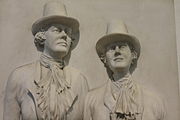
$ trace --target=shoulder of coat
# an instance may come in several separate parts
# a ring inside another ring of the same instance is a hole
[[[144,103],[146,107],[147,105],[153,108],[163,108],[165,104],[163,99],[161,95],[159,93],[152,91],[151,91],[147,89],[143,89],[142,88],[143,92]]]
[[[106,83],[102,85],[101,86],[90,90],[87,95],[87,99],[89,100],[93,100],[97,99],[98,100],[103,99],[104,93],[106,89],[107,85],[107,83]]]
[[[18,67],[13,70],[10,75],[10,77],[16,79],[14,78],[18,78],[18,79],[22,77],[26,78],[25,77],[27,76],[27,78],[30,73],[30,75],[34,73],[35,69],[35,62],[32,63],[26,64]]]

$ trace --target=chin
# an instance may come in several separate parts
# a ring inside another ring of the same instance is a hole
[[[64,49],[57,49],[52,51],[56,54],[62,55],[60,56],[63,57],[67,55],[68,53],[68,51]]]
[[[118,70],[122,70],[128,68],[124,66],[115,66],[114,69]]]
[[[57,47],[54,51],[58,52],[67,53],[68,53],[68,48],[66,47],[61,46],[63,47]]]
[[[123,62],[118,62],[114,64],[114,67],[121,68],[125,68],[129,66],[127,63]]]
[[[112,66],[112,67],[117,70],[121,70],[119,71],[129,68],[129,65],[125,63],[117,63]]]

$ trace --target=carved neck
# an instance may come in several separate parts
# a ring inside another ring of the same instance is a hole
[[[45,49],[43,52],[43,54],[57,60],[60,59],[58,60],[63,60],[64,58],[67,54],[66,52],[56,52],[49,50]]]
[[[47,58],[57,62],[62,61],[60,62],[64,61],[63,57],[59,56],[61,55],[53,54],[48,54],[45,52],[43,52],[41,56],[46,56]]]
[[[130,72],[117,72],[113,73],[113,80],[116,81],[123,81],[125,79],[123,78],[128,78],[130,76]]]

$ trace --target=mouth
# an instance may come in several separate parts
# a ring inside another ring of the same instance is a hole
[[[66,48],[67,44],[65,41],[60,41],[62,42],[57,42],[57,45],[65,46]]]
[[[113,61],[120,62],[124,60],[124,58],[122,57],[118,57],[113,59],[115,60]]]

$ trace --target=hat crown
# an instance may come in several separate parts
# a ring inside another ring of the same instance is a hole
[[[44,6],[43,16],[67,16],[67,12],[64,4],[56,0],[57,1],[51,1],[46,3]]]
[[[128,34],[128,31],[126,26],[125,23],[124,23],[121,21],[112,21],[108,23],[107,28],[107,33],[105,34],[112,34],[117,33],[124,34]]]

